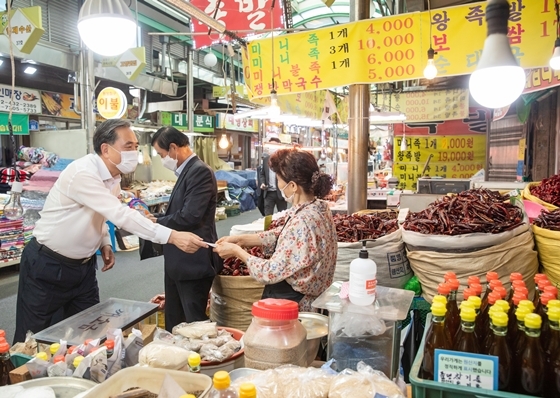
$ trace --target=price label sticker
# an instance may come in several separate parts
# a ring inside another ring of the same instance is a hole
[[[437,382],[443,383],[483,389],[498,390],[498,357],[437,349],[435,351],[434,375]]]

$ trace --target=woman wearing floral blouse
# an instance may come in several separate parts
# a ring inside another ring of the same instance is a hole
[[[271,157],[269,163],[271,169],[276,173],[278,186],[287,202],[292,203],[292,207],[287,210],[284,226],[255,235],[228,236],[219,240],[214,250],[223,258],[238,257],[246,264],[253,278],[266,285],[263,294],[263,298],[279,298],[288,299],[298,302],[300,311],[313,311],[311,303],[331,285],[335,269],[337,252],[337,235],[330,210],[326,202],[320,199],[328,194],[332,186],[331,176],[319,172],[316,160],[310,153],[295,149],[286,149],[275,152]],[[252,247],[261,246],[268,259],[262,259],[250,255],[241,247]]]

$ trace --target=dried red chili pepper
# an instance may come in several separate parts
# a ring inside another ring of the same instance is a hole
[[[541,228],[550,230],[555,231],[560,231],[560,208],[551,212],[549,212],[542,210],[540,215],[535,219],[533,223]]]
[[[543,179],[540,184],[537,185],[530,188],[530,193],[545,202],[552,204],[556,206],[560,206],[560,175],[556,175],[549,178]]]

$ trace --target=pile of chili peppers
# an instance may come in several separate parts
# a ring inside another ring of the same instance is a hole
[[[560,206],[560,175],[555,175],[555,176],[542,180],[540,184],[530,188],[531,194],[535,196],[543,201],[556,206]]]
[[[484,189],[474,189],[459,193],[455,196],[446,196],[434,202],[426,209],[420,212],[412,212],[408,214],[402,228],[406,230],[432,235],[459,235],[473,233],[491,233],[495,234],[514,229],[523,223],[523,215],[521,209],[507,202],[508,196],[503,196],[496,192]]]
[[[551,212],[549,212],[542,210],[540,215],[534,220],[533,224],[544,229],[555,231],[560,231],[560,208]]]
[[[342,215],[338,214],[333,217],[339,242],[357,242],[364,239],[376,239],[394,232],[398,229],[397,212],[381,212],[374,215]]]
[[[221,270],[220,275],[235,276],[249,276],[249,271],[246,266],[238,257],[233,257],[228,259],[224,260],[222,272]],[[247,251],[250,255],[255,256],[261,258],[265,258],[263,253],[261,247],[254,247]]]

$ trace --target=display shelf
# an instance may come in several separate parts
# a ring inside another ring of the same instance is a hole
[[[7,260],[1,260],[0,263],[0,268],[7,267],[14,265],[16,265],[20,263],[20,259],[18,258],[19,259]]]

